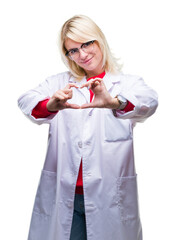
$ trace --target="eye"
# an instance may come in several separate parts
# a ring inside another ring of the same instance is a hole
[[[79,51],[76,47],[75,49],[71,49],[69,52],[70,55],[73,55]]]
[[[93,41],[88,41],[90,42],[84,43],[82,47],[85,48],[86,48],[93,43],[91,42]]]

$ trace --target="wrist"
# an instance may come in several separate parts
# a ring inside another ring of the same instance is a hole
[[[115,96],[117,97],[113,98],[113,105],[112,109],[119,110],[123,111],[124,108],[125,110],[125,108],[128,103],[127,99],[119,95],[120,96]]]
[[[119,103],[119,108],[118,106],[117,110],[122,110],[126,108],[124,107],[126,107],[128,102],[127,99],[119,95],[117,96],[116,97]]]
[[[110,108],[113,109],[118,109],[120,106],[120,102],[118,98],[116,97],[114,98],[112,98],[112,100]]]
[[[48,112],[53,113],[57,113],[58,111],[59,110],[52,109],[50,105],[51,105],[50,102],[51,104],[51,99],[49,99],[46,105],[46,108]]]
[[[50,107],[50,98],[46,105],[47,110],[50,112],[51,112]]]

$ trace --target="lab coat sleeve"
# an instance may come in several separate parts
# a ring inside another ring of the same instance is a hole
[[[122,82],[122,86],[121,91],[119,95],[120,95],[125,98],[132,103],[135,107],[133,111],[127,112],[119,111],[117,110],[114,112],[116,117],[123,119],[130,119],[134,121],[135,122],[142,122],[146,120],[149,117],[156,111],[158,104],[158,97],[156,92],[148,86],[146,84],[142,78],[137,76],[124,76]]]
[[[19,107],[26,116],[33,122],[39,124],[46,123],[50,123],[51,120],[55,117],[57,113],[55,114],[53,114],[45,118],[40,118],[36,119],[33,115],[32,117],[32,111],[39,102],[49,98],[53,95],[56,90],[55,89],[54,84],[56,84],[56,75],[55,77],[51,77],[47,79],[37,87],[33,89],[28,91],[24,94],[18,99],[18,105]]]

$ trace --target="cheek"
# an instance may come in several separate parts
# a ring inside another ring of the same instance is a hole
[[[99,64],[103,61],[103,56],[101,52],[95,55],[95,57],[96,63]]]

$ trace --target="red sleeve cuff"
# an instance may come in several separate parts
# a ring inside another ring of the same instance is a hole
[[[42,101],[37,104],[36,106],[32,111],[32,116],[36,118],[36,119],[41,118],[45,118],[53,114],[57,113],[57,110],[56,112],[52,112],[48,111],[46,105],[49,100],[50,99],[46,99]]]
[[[127,105],[126,106],[122,111],[126,113],[127,112],[134,110],[134,106],[135,107],[131,102],[127,101]]]

